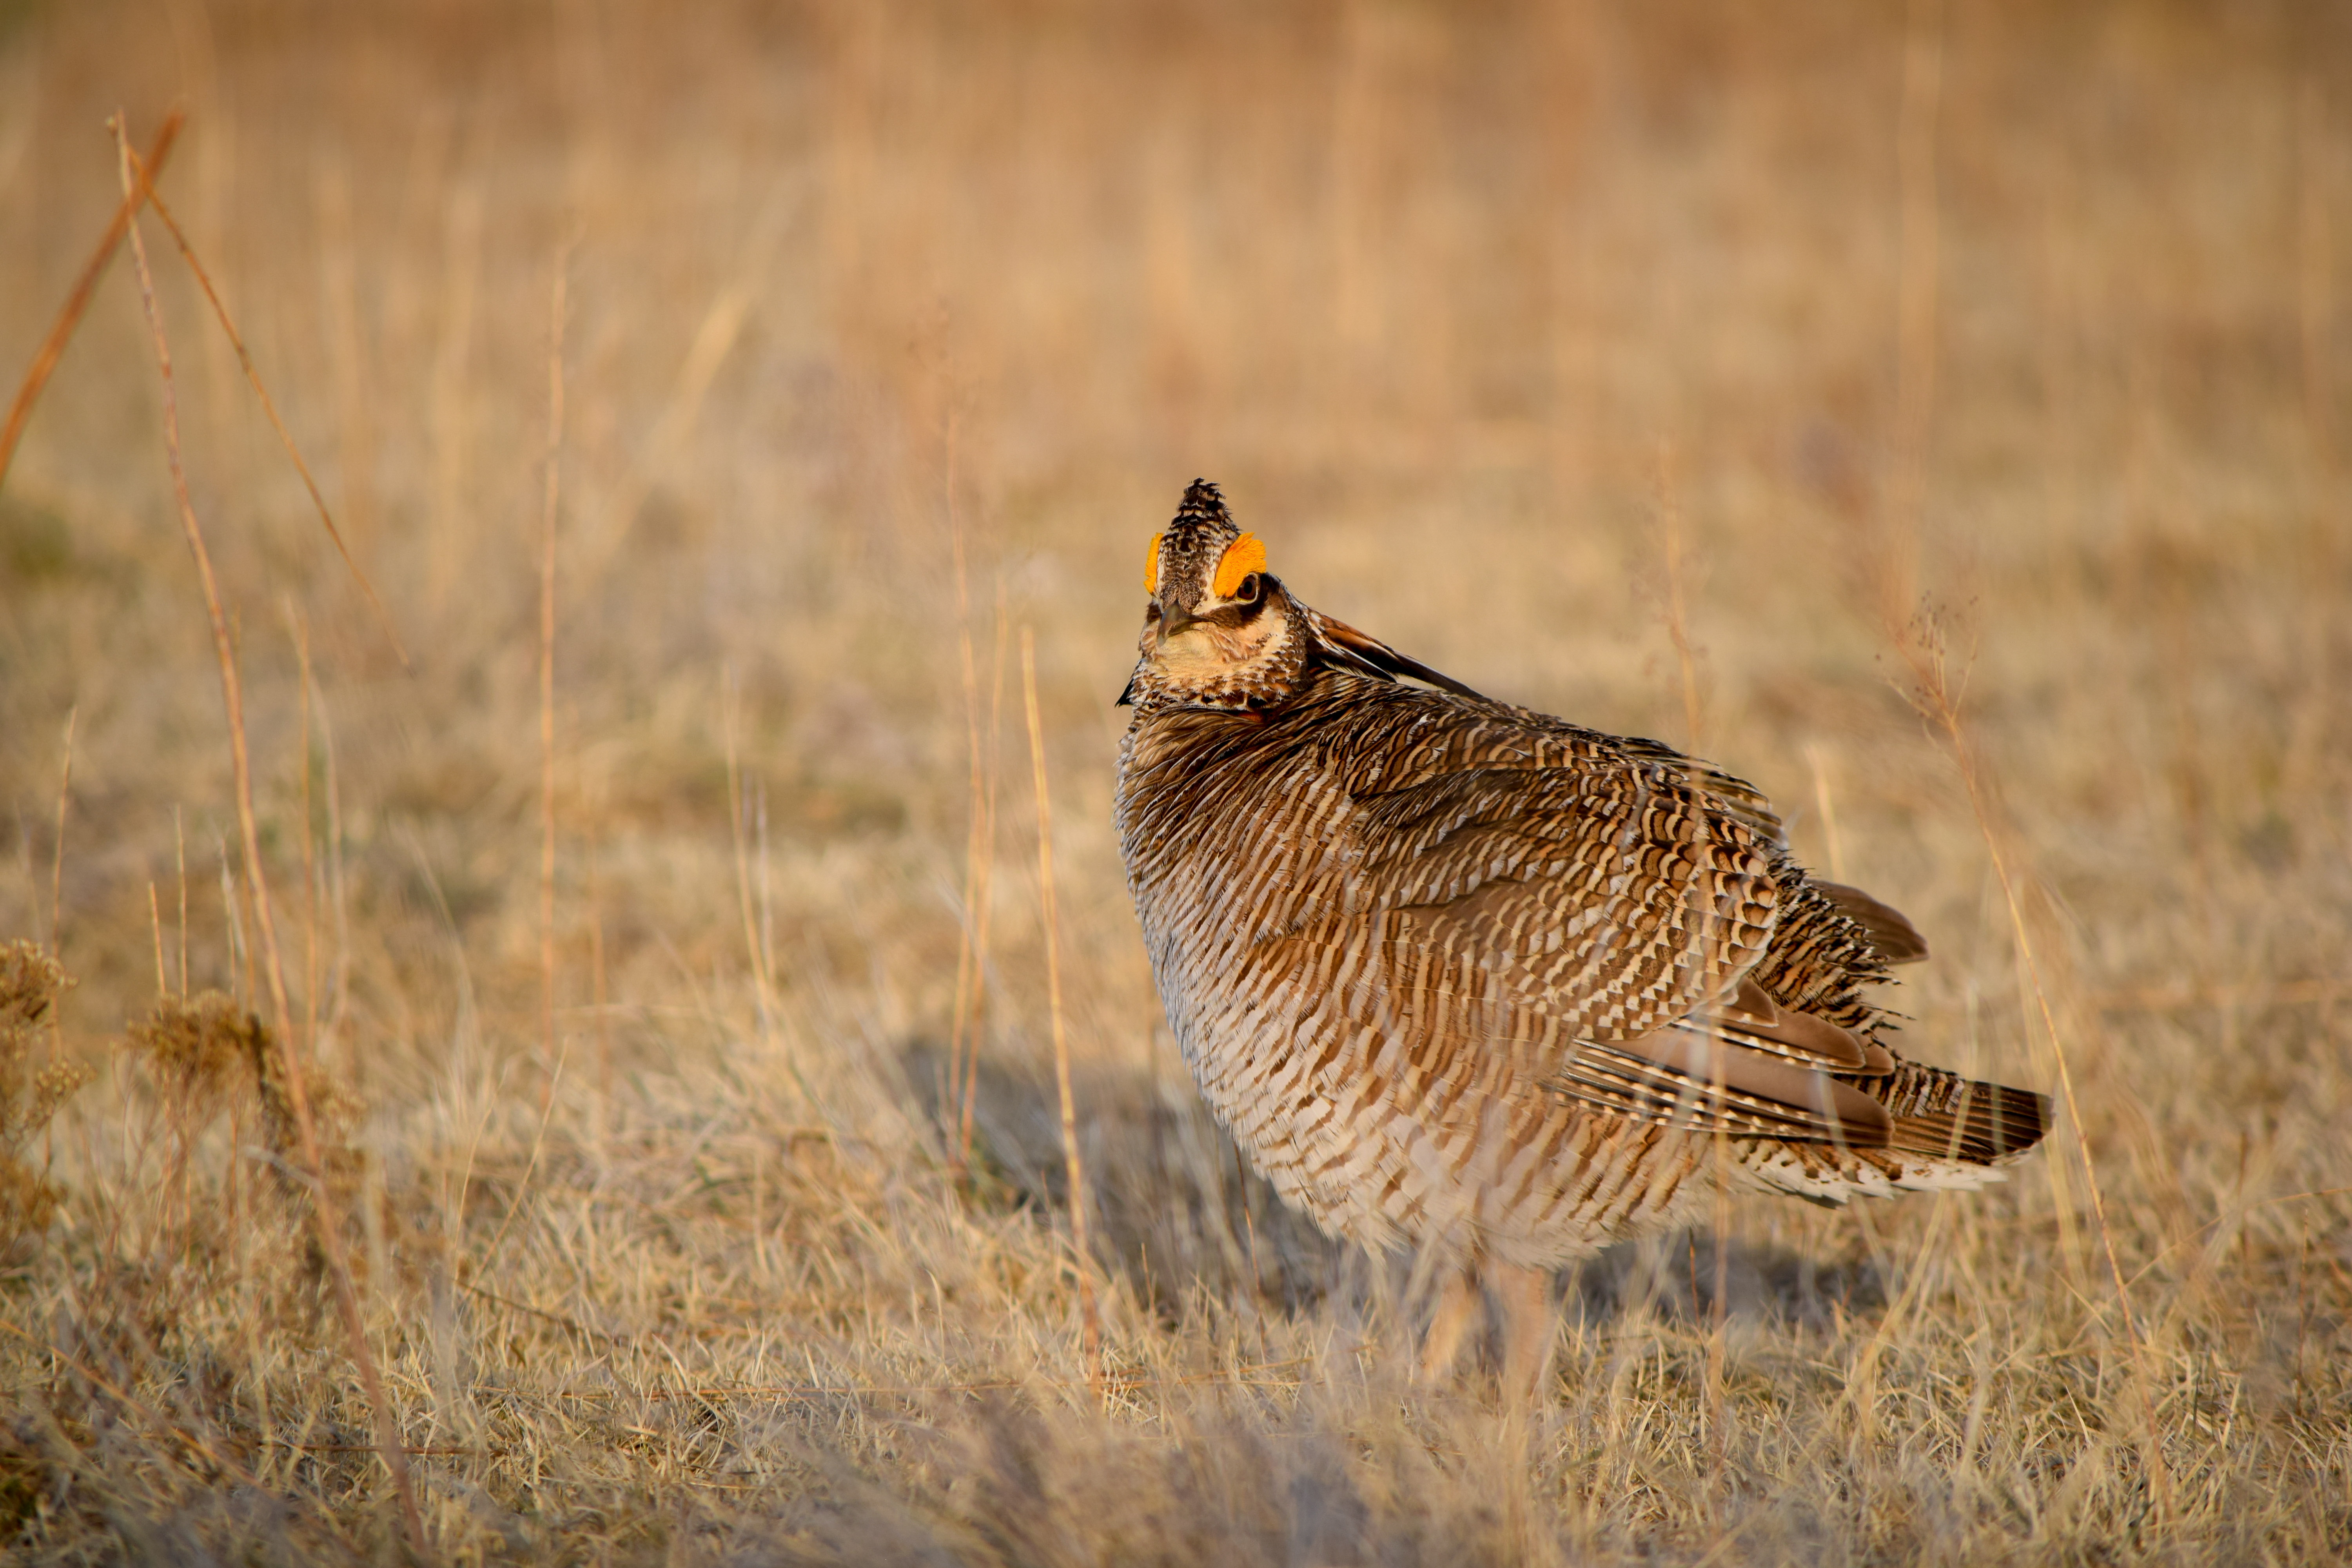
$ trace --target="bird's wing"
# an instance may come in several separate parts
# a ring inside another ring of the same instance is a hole
[[[1402,1093],[1443,1096],[1477,1080],[1500,1058],[1569,1100],[1639,1120],[1752,1136],[1884,1145],[1891,1121],[1880,1103],[1839,1078],[1892,1071],[1888,1054],[1844,1027],[1775,1003],[1751,976],[1772,942],[1782,900],[1772,844],[1746,820],[1769,808],[1723,798],[1656,756],[1622,756],[1566,766],[1471,766],[1434,773],[1356,800],[1349,821],[1350,872],[1342,907],[1276,942],[1302,943],[1287,961],[1360,953],[1337,979],[1368,1069]]]

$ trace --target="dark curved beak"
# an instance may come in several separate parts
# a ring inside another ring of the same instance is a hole
[[[1171,606],[1163,605],[1161,620],[1155,638],[1159,646],[1164,647],[1169,638],[1199,623],[1202,617],[1186,614]]]
[[[1160,620],[1154,634],[1155,647],[1164,648],[1168,639],[1198,623],[1202,618],[1181,612],[1170,605],[1160,604]],[[1132,677],[1123,690],[1114,705],[1130,707],[1134,696],[1135,681]]]

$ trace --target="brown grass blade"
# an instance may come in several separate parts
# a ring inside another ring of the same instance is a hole
[[[556,842],[554,822],[554,644],[556,623],[556,552],[564,410],[563,347],[570,246],[559,257],[551,295],[550,321],[548,433],[540,546],[539,663],[540,813],[541,835],[539,898],[540,930],[541,1030],[543,1048],[552,1057],[554,1043],[554,889]]]
[[[0,485],[4,485],[12,459],[34,405],[87,310],[100,276],[129,228],[141,195],[125,194],[101,239],[80,272],[11,403],[5,426],[0,426]],[[142,164],[159,174],[184,121],[184,112],[174,110],[158,130]]]
[[[152,184],[154,173],[132,153],[131,165],[146,201],[163,224],[205,296],[248,381],[310,496],[325,531],[364,595],[404,668],[411,664],[391,616],[366,575],[349,551],[320,489],[265,386],[242,338],[194,250]]]
[[[1097,1406],[1103,1398],[1100,1329],[1088,1247],[1085,1170],[1076,1135],[1061,986],[1048,778],[1035,687],[1033,631],[1024,625],[1022,633],[1024,692],[1034,780],[1038,825],[1040,894],[1048,975],[1049,1005],[1063,1145],[1068,1186],[1073,1252],[1076,1259],[1090,1383]]]
[[[973,937],[973,984],[972,1010],[963,1079],[956,1157],[959,1167],[969,1168],[974,1128],[977,1057],[986,1003],[985,976],[989,959],[998,796],[998,749],[1004,688],[1007,616],[1003,582],[997,582],[991,691],[986,743],[985,790],[975,805],[981,815],[979,836],[979,876],[974,899],[978,916]]]
[[[2091,1150],[2073,1068],[2053,1002],[2042,960],[2024,907],[2026,870],[2012,864],[2009,835],[1961,710],[1961,689],[1951,679],[1940,627],[1925,614],[1903,627],[1889,629],[1913,679],[1908,696],[1914,707],[1938,737],[1952,760],[1990,858],[2033,1009],[2050,1049],[2066,1119],[2074,1133],[2093,1217],[2114,1289],[2143,1426],[2143,1451],[2159,1518],[2171,1508],[2170,1482],[2157,1424],[2155,1396],[2149,1386],[2146,1341],[2132,1306],[2130,1286],[2118,1254],[2102,1184]]]
[[[431,1547],[415,1498],[400,1435],[371,1350],[347,1256],[337,1205],[325,1175],[300,1054],[297,1048],[257,826],[241,689],[231,633],[204,536],[194,510],[181,455],[172,363],[143,244],[133,221],[127,227],[162,385],[166,454],[181,521],[205,601],[222,684],[229,733],[240,837],[271,997],[286,1090],[310,1190],[313,1217],[344,1325],[377,1424],[379,1450],[399,1497],[411,1547],[420,1559],[432,1560]],[[118,150],[119,175],[127,202],[134,191],[131,157],[120,111],[110,121]]]
[[[977,671],[971,634],[966,538],[955,485],[956,424],[951,416],[947,429],[946,506],[949,517],[958,616],[958,640],[969,764],[968,825],[961,926],[946,1091],[942,1110],[950,1131],[955,1125],[959,1102],[969,1108],[975,1091],[978,1048],[986,1012],[989,913],[993,867],[996,711],[992,708],[987,744],[983,749]],[[952,1158],[959,1170],[969,1166],[971,1119],[967,1109]],[[996,695],[1001,698],[1002,630],[1000,618]]]
[[[555,866],[553,659],[554,656],[557,522],[561,499],[560,472],[564,416],[563,345],[571,245],[567,242],[559,255],[551,290],[550,321],[548,442],[540,538],[539,664],[540,816],[539,942],[540,1031],[543,1058],[551,1066],[541,1112],[524,1171],[501,1222],[481,1256],[494,1259],[529,1193],[541,1159],[568,1053],[557,1051],[554,1000],[556,964],[554,929]]]
[[[976,1030],[982,983],[976,975],[975,926],[977,921],[985,797],[980,731],[977,675],[971,634],[967,552],[961,520],[954,497],[955,425],[951,416],[947,427],[947,476],[944,488],[950,531],[958,616],[958,643],[969,762],[968,826],[963,890],[963,907],[943,1110],[951,1123],[959,1100],[968,1030]]]

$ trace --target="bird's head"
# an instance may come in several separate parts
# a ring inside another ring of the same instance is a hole
[[[1176,516],[1150,542],[1143,582],[1149,596],[1139,642],[1139,662],[1122,700],[1154,706],[1175,705],[1243,710],[1280,701],[1298,688],[1313,638],[1307,612],[1268,570],[1265,546],[1236,526],[1216,486],[1198,479],[1187,489]]]
[[[1149,710],[1188,707],[1244,710],[1269,709],[1298,694],[1323,670],[1386,682],[1410,679],[1483,703],[1479,693],[1296,599],[1268,570],[1266,552],[1255,537],[1238,529],[1214,484],[1197,479],[1187,489],[1175,517],[1148,547],[1145,570],[1146,606],[1135,673],[1118,700]]]

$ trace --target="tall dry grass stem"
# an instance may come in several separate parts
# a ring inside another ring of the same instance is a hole
[[[228,310],[181,226],[152,184],[153,175],[133,153],[131,160],[147,205],[164,225],[208,301],[265,413],[305,486],[324,529],[365,598],[404,668],[411,664],[391,616],[348,547],[316,482],[267,389]]]
[[[1687,597],[1693,565],[1684,531],[1684,521],[1676,479],[1674,449],[1670,438],[1661,436],[1656,442],[1654,474],[1659,539],[1664,577],[1660,618],[1675,650],[1685,726],[1685,745],[1696,756],[1703,747],[1704,701],[1701,686],[1700,654],[1689,636]]]
[[[613,1059],[608,997],[608,979],[601,860],[595,837],[592,834],[587,847],[587,889],[590,921],[592,1005],[596,1033],[594,1117],[592,1131],[600,1146],[609,1126],[613,1084]]]
[[[1957,768],[2000,886],[2029,996],[2052,1054],[2102,1249],[2116,1295],[2145,1436],[2141,1447],[2159,1518],[2169,1509],[2169,1486],[2143,1345],[2088,1142],[2068,1058],[2042,974],[2042,966],[1978,757],[1960,713],[1962,692],[1953,685],[1941,626],[1927,613],[1912,613],[1937,381],[1940,266],[1940,206],[1937,174],[1937,129],[1942,102],[1946,24],[1944,0],[1911,0],[1906,28],[1897,140],[1900,226],[1897,284],[1897,395],[1895,489],[1874,572],[1884,632],[1910,671],[1911,686],[1904,694],[1938,736]]]
[[[1244,1158],[1239,1144],[1237,1141],[1232,1144],[1235,1176],[1235,1192],[1244,1220],[1252,1295],[1255,1297],[1264,1290],[1264,1278]]]
[[[1903,528],[1903,556],[1885,563],[1895,574],[1889,584],[1896,604],[1909,604],[1916,568],[1914,536],[1925,498],[1927,451],[1934,416],[1937,360],[1940,223],[1937,139],[1942,96],[1946,21],[1943,0],[1910,0],[1906,30],[1896,142],[1899,215],[1899,249],[1896,281],[1896,422],[1892,514]]]
[[[985,790],[978,805],[982,820],[980,847],[980,874],[974,893],[973,956],[973,993],[956,1142],[958,1168],[968,1170],[973,1136],[977,1090],[977,1060],[985,1025],[986,977],[990,959],[993,900],[992,890],[1000,777],[999,763],[1007,645],[1008,615],[1004,583],[1000,576],[996,584],[991,684],[986,745]]]
[[[160,903],[154,882],[151,879],[147,885],[157,984],[157,994],[159,997],[168,994],[170,991],[160,917]]]
[[[556,561],[564,415],[564,338],[572,244],[568,241],[559,253],[550,290],[547,439],[539,543],[538,688],[540,747],[538,930],[539,1030],[542,1059],[549,1070],[541,1115],[520,1181],[483,1257],[495,1260],[507,1233],[530,1192],[568,1056],[568,1038],[559,1051],[555,1024],[556,958],[555,924],[555,875],[556,871],[554,654],[556,623]]]
[[[431,1546],[416,1502],[395,1419],[370,1347],[344,1243],[338,1206],[326,1177],[300,1054],[296,1045],[256,820],[240,682],[230,633],[207,548],[190,498],[181,451],[172,361],[135,214],[128,228],[147,324],[159,371],[167,461],[184,533],[194,558],[212,630],[229,732],[238,825],[289,1105],[311,1197],[313,1220],[350,1343],[377,1426],[377,1447],[397,1493],[411,1549],[421,1559],[431,1560]],[[118,172],[126,203],[133,195],[132,156],[120,111],[110,120],[118,154]]]
[[[1694,642],[1689,628],[1689,581],[1695,566],[1685,537],[1672,441],[1663,435],[1656,443],[1655,468],[1659,540],[1664,577],[1660,616],[1675,651],[1685,725],[1685,744],[1694,757],[1706,750],[1705,708],[1699,665],[1702,652]],[[1719,1130],[1711,1142],[1714,1164],[1713,1275],[1705,1366],[1706,1415],[1711,1491],[1719,1496],[1725,1458],[1724,1391],[1731,1171],[1727,1137]],[[1701,942],[1714,910],[1703,902],[1695,905],[1694,939]],[[1717,1108],[1721,1106],[1726,1089],[1719,1076],[1708,1089]],[[1698,1309],[1695,1255],[1691,1258],[1694,1316]]]
[[[1847,879],[1845,858],[1832,788],[1823,749],[1817,742],[1807,741],[1804,751],[1812,784],[1816,809],[1820,816],[1824,847],[1832,879],[1843,882]]]
[[[371,363],[372,342],[361,282],[361,245],[357,237],[348,153],[330,143],[314,161],[312,180],[318,236],[319,280],[324,306],[324,339],[335,388],[343,516],[355,536],[365,542],[377,532],[380,436],[377,426],[384,413],[371,384],[380,366]]]
[[[1076,1131],[1062,992],[1050,792],[1035,683],[1033,628],[1024,625],[1021,640],[1024,705],[1033,765],[1038,828],[1039,897],[1047,968],[1049,1010],[1063,1148],[1069,1196],[1072,1248],[1076,1268],[1089,1381],[1097,1406],[1104,1399],[1101,1336],[1088,1237],[1087,1185],[1084,1164]]]
[[[251,942],[247,935],[242,896],[238,893],[225,837],[215,831],[215,855],[228,948],[229,984],[234,996],[248,1007],[257,1006],[257,989],[254,975]]]
[[[2005,832],[1949,677],[1942,632],[1933,618],[1923,613],[1902,629],[1896,645],[1913,678],[1907,697],[1937,734],[1955,766],[1991,863],[2031,1001],[2055,1071],[2107,1270],[2114,1288],[2143,1427],[2142,1458],[2149,1471],[2151,1494],[2160,1524],[2171,1510],[2171,1485],[2157,1423],[2156,1398],[2147,1361],[2147,1351],[2133,1310],[2129,1283],[2122,1268],[2070,1061],[2043,974],[2043,964],[2025,911],[2019,878],[2004,843]]]
[[[74,740],[79,708],[78,702],[70,707],[64,730],[52,858],[49,945],[53,955],[62,963],[62,867],[73,769]],[[62,1008],[50,1009],[51,1054],[53,1062],[63,1054]]]
[[[748,818],[751,810],[743,780],[739,733],[741,696],[731,668],[722,676],[721,711],[739,908],[748,959],[753,979],[762,1037],[773,1038],[778,1024],[776,996],[769,953],[755,910]]]
[[[538,681],[540,759],[540,859],[539,906],[540,1025],[542,1048],[551,1061],[554,1056],[555,968],[554,913],[556,850],[554,811],[555,776],[554,652],[557,618],[556,588],[557,542],[564,412],[564,337],[571,247],[568,242],[559,256],[551,287],[549,330],[547,443],[539,544]]]
[[[298,754],[300,780],[299,798],[300,829],[299,837],[303,875],[304,963],[304,1042],[314,1061],[319,1060],[319,978],[318,889],[312,791],[311,742],[313,683],[307,622],[288,598],[285,607],[296,652],[300,691]]]
[[[976,1034],[985,993],[984,961],[977,943],[985,875],[983,861],[993,864],[989,850],[988,799],[980,728],[978,680],[971,637],[966,541],[954,486],[956,426],[952,412],[948,420],[945,491],[958,617],[958,645],[969,763],[968,825],[956,987],[952,1009],[944,1110],[951,1121],[959,1105],[968,1034],[975,1037],[971,1047],[976,1069]],[[960,1170],[968,1163],[968,1152],[958,1141],[953,1162]]]
[[[2328,182],[2332,148],[2326,135],[2327,102],[2319,80],[2306,71],[2297,81],[2295,127],[2297,322],[2304,417],[2314,472],[2315,523],[2324,527],[2326,516],[2332,512],[2337,468],[2333,370],[2336,361],[2329,349],[2334,331],[2334,232],[2330,223]]]
[[[189,907],[184,820],[181,805],[174,804],[173,811],[175,868],[177,883],[177,918],[175,930],[178,964],[179,994],[184,996],[188,993],[189,959],[188,955]]]
[[[323,880],[332,910],[334,952],[326,986],[332,998],[331,1009],[319,1025],[313,1046],[314,1059],[323,1060],[325,1048],[341,1037],[349,1014],[353,955],[350,922],[349,884],[344,856],[345,829],[341,805],[341,785],[334,726],[323,693],[317,682],[314,669],[305,674],[309,710],[314,717],[322,754],[326,847]]]
[[[146,187],[143,181],[139,192],[126,194],[121,198],[102,237],[81,269],[11,402],[5,425],[0,426],[0,485],[4,485],[16,449],[34,406],[87,310],[98,282],[128,230]],[[158,175],[168,159],[186,117],[175,109],[158,130],[142,163]]]

